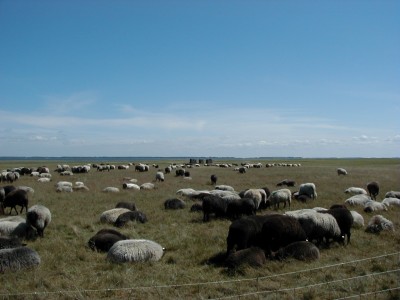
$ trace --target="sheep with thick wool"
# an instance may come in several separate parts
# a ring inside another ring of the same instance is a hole
[[[137,262],[158,261],[162,258],[165,249],[160,245],[154,241],[142,239],[131,239],[127,240],[122,240],[115,243],[110,249],[107,255],[107,259],[114,263]]]
[[[316,187],[314,183],[304,183],[299,186],[299,195],[307,195],[309,198],[316,199],[317,197]]]
[[[347,194],[357,195],[358,194],[363,194],[367,195],[367,191],[365,189],[358,187],[351,187],[347,188],[344,192]]]
[[[364,205],[364,211],[367,212],[383,211],[387,211],[387,206],[383,203],[373,200],[368,200]]]
[[[93,236],[89,239],[88,244],[89,248],[93,250],[94,251],[104,252],[108,252],[109,250],[117,241],[124,240],[128,239],[128,237],[113,229],[101,229]]]
[[[271,205],[274,206],[275,209],[278,209],[280,203],[284,203],[284,207],[285,209],[287,203],[290,209],[291,199],[291,191],[288,189],[280,189],[272,192],[268,200],[269,200]]]
[[[50,224],[51,220],[51,213],[49,209],[42,205],[38,204],[29,208],[27,212],[26,219],[27,224],[28,224],[37,230],[39,236],[42,237],[44,236],[44,231],[46,227]]]
[[[274,255],[274,259],[280,260],[284,260],[288,258],[294,258],[298,260],[308,261],[320,259],[320,252],[317,246],[310,242],[306,241],[297,241],[279,249]]]
[[[345,204],[351,206],[357,206],[355,205],[363,206],[369,201],[372,199],[367,195],[365,194],[357,194],[345,200]]]
[[[0,236],[4,236],[17,237],[21,239],[26,240],[32,241],[36,239],[38,235],[37,231],[23,220],[24,221],[18,221],[6,220],[0,222]]]
[[[390,191],[385,194],[385,198],[396,198],[400,199],[400,191]]]
[[[115,208],[103,212],[100,216],[100,222],[105,223],[114,224],[120,214],[131,211],[130,209],[124,208]]]
[[[0,273],[7,271],[17,271],[38,266],[41,261],[39,254],[34,250],[30,248],[26,247],[16,247],[18,248],[0,249]]]
[[[387,219],[381,215],[374,215],[370,220],[365,231],[371,233],[379,233],[382,231],[394,231],[394,226],[393,222]]]
[[[382,204],[383,204],[387,207],[393,206],[398,207],[400,207],[400,199],[396,197],[388,197],[390,198],[386,198],[382,200]]]
[[[0,249],[6,249],[20,247],[25,245],[22,244],[22,240],[20,238],[16,237],[0,236]]]

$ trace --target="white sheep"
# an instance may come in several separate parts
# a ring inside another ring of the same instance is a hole
[[[219,190],[234,192],[235,191],[233,187],[228,185],[218,185],[214,187],[216,188],[214,189]]]
[[[122,240],[115,243],[109,250],[107,255],[107,259],[113,262],[117,263],[132,262],[136,262],[157,261],[161,259],[164,253],[164,248],[156,242],[150,240],[140,239],[131,239],[129,240]]]
[[[383,204],[388,207],[391,206],[395,206],[400,207],[400,200],[399,198],[389,197],[390,198],[386,198],[382,200],[382,204]]]
[[[384,204],[380,202],[373,200],[368,200],[364,205],[364,211],[366,212],[383,211],[387,211],[387,206]]]
[[[49,209],[42,205],[38,204],[29,208],[27,212],[26,219],[27,224],[28,224],[37,230],[39,236],[42,237],[44,236],[44,229],[50,224],[51,220],[51,213]]]
[[[399,198],[400,200],[400,191],[390,191],[385,194],[385,198]]]
[[[357,194],[359,195],[355,195],[345,200],[345,204],[352,206],[358,205],[363,206],[364,206],[367,201],[371,200],[371,198],[367,195],[361,194]]]
[[[130,210],[126,208],[115,208],[103,212],[100,216],[100,222],[105,223],[114,224],[118,217],[118,216],[122,214],[122,213],[129,212]]]
[[[235,192],[224,190],[213,190],[209,192],[212,196],[213,195],[217,196],[226,200],[236,200],[240,199],[240,195]]]
[[[385,218],[381,215],[374,215],[370,220],[365,231],[367,232],[374,233],[378,233],[384,230],[390,231],[394,231],[394,227],[393,222]]]
[[[280,189],[278,190],[272,191],[270,196],[268,199],[272,205],[276,208],[279,208],[279,204],[284,202],[284,206],[285,208],[287,203],[290,209],[291,199],[291,191],[288,189]]]
[[[351,194],[355,195],[359,194],[363,194],[367,195],[367,191],[365,189],[358,187],[349,187],[349,188],[345,190],[346,195],[347,194]]]
[[[304,183],[299,186],[299,195],[305,195],[309,197],[309,198],[316,199],[317,197],[316,187],[314,183]]]
[[[41,178],[52,178],[52,175],[49,173],[42,173],[38,176]]]
[[[26,240],[35,240],[37,237],[37,231],[30,226],[30,225],[25,222],[25,220],[21,221],[4,220],[6,221],[0,221],[0,236],[13,236]]]
[[[185,197],[190,197],[194,194],[196,194],[196,190],[195,190],[191,188],[182,188],[184,189],[180,189],[175,193],[178,195]]]
[[[32,196],[34,193],[34,189],[28,186],[17,186],[17,189],[24,190],[28,193],[30,193]]]
[[[140,186],[140,190],[151,190],[155,188],[155,185],[153,183],[147,182],[149,183],[144,183],[141,185]]]
[[[46,183],[51,181],[51,178],[49,178],[41,177],[40,179],[39,177],[37,181],[41,183]]]
[[[63,185],[59,185],[61,186],[57,186],[56,191],[57,192],[73,192],[73,188],[71,186]]]
[[[164,173],[160,171],[159,170],[156,174],[156,181],[160,181],[163,182],[165,180]]]
[[[338,168],[337,170],[337,174],[340,175],[347,175],[347,171],[343,168]]]
[[[34,250],[30,248],[26,247],[16,247],[18,248],[4,249],[0,249],[0,273],[7,271],[18,271],[24,269],[35,267],[39,265],[41,261],[39,254]]]
[[[123,189],[127,189],[140,190],[140,186],[134,183],[123,183]]]
[[[356,228],[360,228],[364,227],[364,219],[362,215],[356,211],[352,210],[349,212],[352,214],[354,222],[353,223],[352,227]]]
[[[256,209],[258,209],[261,203],[266,201],[266,197],[265,190],[263,194],[261,193],[260,189],[249,189],[245,191],[244,196],[246,198],[250,198],[254,201]]]
[[[87,186],[83,185],[77,185],[72,188],[74,192],[75,191],[89,191],[89,188]]]
[[[116,187],[107,187],[103,189],[103,192],[110,193],[118,193],[120,190]]]

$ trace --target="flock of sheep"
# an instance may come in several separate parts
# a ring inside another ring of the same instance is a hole
[[[363,206],[364,212],[375,212],[384,211],[392,206],[400,208],[400,192],[390,191],[385,194],[385,199],[381,202],[375,201],[379,191],[379,184],[375,182],[368,183],[367,190],[359,187],[350,187],[345,191],[350,197],[341,205],[335,205],[329,208],[320,207],[289,211],[292,200],[307,202],[317,198],[317,186],[313,183],[303,183],[298,186],[298,191],[293,193],[287,187],[297,186],[294,181],[285,179],[277,184],[277,189],[271,190],[266,187],[260,188],[250,188],[239,192],[229,185],[217,185],[218,177],[214,174],[209,177],[213,190],[196,190],[192,188],[183,188],[176,191],[176,198],[164,200],[164,209],[184,209],[188,200],[192,201],[191,211],[202,211],[203,221],[208,222],[215,218],[227,218],[232,221],[227,234],[227,249],[224,262],[227,266],[237,266],[244,263],[254,266],[262,265],[268,259],[285,259],[289,257],[305,260],[319,259],[319,247],[328,247],[331,242],[350,243],[351,228],[364,226],[363,216],[348,207]],[[17,168],[1,172],[1,181],[6,181],[7,185],[0,187],[0,212],[10,214],[14,211],[18,215],[26,211],[26,217],[14,216],[0,218],[0,272],[15,270],[36,266],[40,263],[40,257],[36,251],[25,246],[22,241],[44,237],[44,231],[51,221],[51,211],[46,207],[39,204],[29,207],[29,193],[35,192],[30,187],[13,185],[21,175],[35,176],[39,182],[48,182],[53,179],[48,168],[42,167],[36,169]],[[102,229],[89,239],[88,245],[92,250],[107,252],[107,259],[113,262],[156,261],[162,259],[165,249],[154,241],[143,239],[131,239],[116,230],[130,222],[147,223],[147,216],[137,209],[133,202],[121,202],[100,215],[100,223],[111,224],[117,229]],[[175,170],[175,176],[181,176],[190,182],[191,176],[189,169],[194,165],[171,165],[162,170],[153,165],[156,170],[154,181],[138,185],[136,179],[124,178],[123,189],[147,190],[156,188],[154,182],[163,182],[168,174]],[[66,165],[58,165],[56,171],[62,176],[69,176],[75,173],[87,173],[94,169],[100,172],[118,169],[128,169],[130,165],[86,165],[70,167]],[[376,233],[385,230],[394,230],[393,223],[380,215],[374,215],[368,223],[366,231]],[[56,182],[56,192],[89,191],[83,182],[72,182],[65,180]],[[260,168],[260,164],[244,164],[240,166],[233,166],[235,171],[244,174],[248,168]],[[152,169],[147,164],[137,164],[134,172],[147,172]],[[289,167],[300,167],[300,164],[267,164],[266,167],[282,166]],[[119,193],[119,187],[106,187],[102,191],[112,193]],[[340,176],[348,174],[344,168],[338,168],[336,173]],[[281,204],[286,209],[286,213],[278,213]],[[233,167],[228,164],[221,164],[216,167]]]

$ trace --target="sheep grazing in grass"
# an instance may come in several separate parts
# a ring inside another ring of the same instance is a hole
[[[343,168],[338,168],[337,171],[338,176],[343,175],[347,175],[347,171]]]
[[[226,185],[219,185],[215,186],[216,191],[217,190],[220,190],[234,192],[234,188],[232,186]]]
[[[287,203],[290,209],[291,199],[291,191],[288,189],[281,189],[272,192],[269,198],[270,203],[275,209],[279,209],[279,205],[280,203],[284,203],[284,209],[286,206]]]
[[[280,260],[284,260],[288,258],[294,258],[298,260],[308,261],[320,259],[320,252],[317,246],[310,242],[306,241],[299,241],[290,244],[284,247],[279,249],[274,255],[274,259]]]
[[[202,203],[203,211],[203,221],[206,222],[210,220],[210,214],[214,214],[217,218],[220,217],[224,217],[226,216],[227,206],[227,201],[224,199],[220,197],[213,195],[208,195],[203,198],[203,205]]]
[[[374,215],[370,220],[365,231],[371,233],[377,233],[377,234],[384,230],[387,231],[394,231],[394,227],[393,222],[392,222],[381,215]]]
[[[120,215],[123,213],[131,211],[131,210],[124,208],[115,208],[103,212],[100,216],[100,222],[105,223],[114,224],[118,217]]]
[[[18,247],[25,246],[25,244],[22,244],[22,240],[21,239],[16,237],[0,236],[0,249],[5,249],[14,248]]]
[[[375,200],[377,195],[379,194],[379,184],[378,182],[372,181],[367,184],[367,189],[369,194],[371,198]]]
[[[359,194],[363,194],[367,195],[368,194],[366,190],[362,188],[358,187],[350,187],[345,190],[346,195],[347,194],[351,194],[355,195]]]
[[[103,192],[108,193],[118,193],[120,191],[119,188],[115,187],[107,187],[103,189]]]
[[[27,212],[29,200],[28,198],[28,194],[29,193],[24,190],[20,189],[17,189],[7,194],[2,203],[3,210],[8,207],[10,207],[10,213],[8,214],[11,214],[13,208],[18,215],[18,212],[16,208],[16,206],[20,206],[21,207],[20,214],[21,212],[22,214],[24,207]]]
[[[163,182],[165,179],[164,173],[160,171],[159,170],[156,174],[156,181],[158,181]]]
[[[121,201],[116,204],[115,208],[124,208],[128,209],[132,211],[136,211],[137,210],[136,206],[134,202],[129,202]]]
[[[186,205],[185,201],[182,200],[177,198],[171,198],[173,199],[168,199],[164,201],[164,208],[167,209],[183,209],[187,206]]]
[[[400,199],[400,191],[390,191],[385,194],[385,198],[396,198]]]
[[[371,200],[370,200],[366,202],[364,206],[364,211],[367,212],[383,211],[387,211],[387,206],[383,203],[377,201]]]
[[[180,189],[175,193],[178,195],[184,197],[190,197],[194,194],[196,194],[196,190],[195,190],[191,188],[182,188],[184,189]]]
[[[51,181],[51,178],[49,178],[41,177],[40,179],[39,177],[37,181],[41,183],[47,183]]]
[[[216,175],[212,174],[214,175],[211,175],[210,180],[211,178],[211,183],[212,185],[216,185],[217,183],[217,179],[218,179]]]
[[[134,183],[123,183],[122,187],[124,188],[122,189],[127,189],[140,190],[140,186]]]
[[[155,186],[154,184],[149,182],[150,183],[144,183],[140,186],[140,190],[152,190],[156,187]]]
[[[19,221],[5,220],[0,222],[0,236],[4,236],[17,237],[23,240],[33,241],[37,239],[38,234],[36,230],[29,225],[25,221]]]
[[[400,199],[396,197],[397,198],[393,197],[388,197],[390,198],[386,198],[382,200],[382,204],[383,204],[388,207],[391,206],[393,206],[400,207]]]
[[[234,220],[239,218],[243,215],[255,215],[257,210],[254,202],[253,199],[249,198],[243,198],[235,200],[229,201],[228,201],[227,205],[227,209],[226,213],[227,217]]]
[[[358,205],[361,206],[365,206],[366,203],[372,199],[367,195],[361,194],[357,194],[359,195],[355,195],[345,200],[345,204],[350,206],[354,206]]]
[[[353,226],[354,220],[353,216],[350,211],[346,208],[340,207],[341,206],[335,207],[336,208],[332,208],[323,212],[323,213],[327,213],[332,215],[336,220],[341,232],[340,235],[344,237],[347,236],[347,244],[350,244],[351,229]]]
[[[353,210],[349,212],[352,214],[354,222],[353,223],[353,227],[356,228],[360,228],[364,227],[364,220],[363,216],[359,213]]]
[[[278,183],[277,186],[283,186],[294,187],[296,183],[294,180],[292,180],[284,179],[284,180]]]
[[[51,214],[50,210],[46,207],[38,204],[33,206],[28,209],[26,218],[27,224],[28,224],[37,230],[39,236],[42,237],[44,236],[44,231],[46,227],[50,224],[51,220]]]
[[[124,240],[128,239],[128,237],[113,229],[101,229],[93,236],[89,239],[88,244],[89,248],[95,251],[106,252],[110,251],[109,250],[117,241]]]
[[[147,217],[143,212],[137,211],[129,211],[119,215],[114,224],[116,227],[120,227],[124,226],[129,222],[134,221],[142,223],[146,223],[148,221]]]
[[[17,186],[16,189],[24,190],[25,191],[29,194],[33,195],[34,193],[34,189],[28,186]]]
[[[299,195],[306,195],[311,198],[314,199],[318,198],[317,197],[316,187],[314,183],[304,183],[299,186]]]
[[[0,251],[0,273],[4,273],[6,271],[17,271],[38,266],[41,262],[39,254],[34,250],[27,247],[16,247],[18,248],[2,249]]]
[[[249,189],[245,191],[243,195],[243,198],[248,198],[252,199],[257,210],[260,207],[261,203],[266,201],[266,196],[265,191],[261,192],[261,190],[259,189]]]
[[[237,268],[243,266],[260,267],[266,263],[266,259],[264,251],[258,247],[253,247],[245,249],[233,252],[229,255],[225,261],[225,265],[229,268]]]
[[[142,239],[132,239],[128,240],[124,240],[116,242],[110,249],[107,255],[107,259],[114,263],[137,262],[158,261],[162,258],[165,249],[160,245],[154,241]]]

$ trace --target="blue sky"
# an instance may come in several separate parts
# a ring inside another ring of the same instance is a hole
[[[398,157],[400,153],[400,1],[121,1],[56,1],[0,0],[0,156],[224,156],[247,157],[272,156],[333,157]]]

